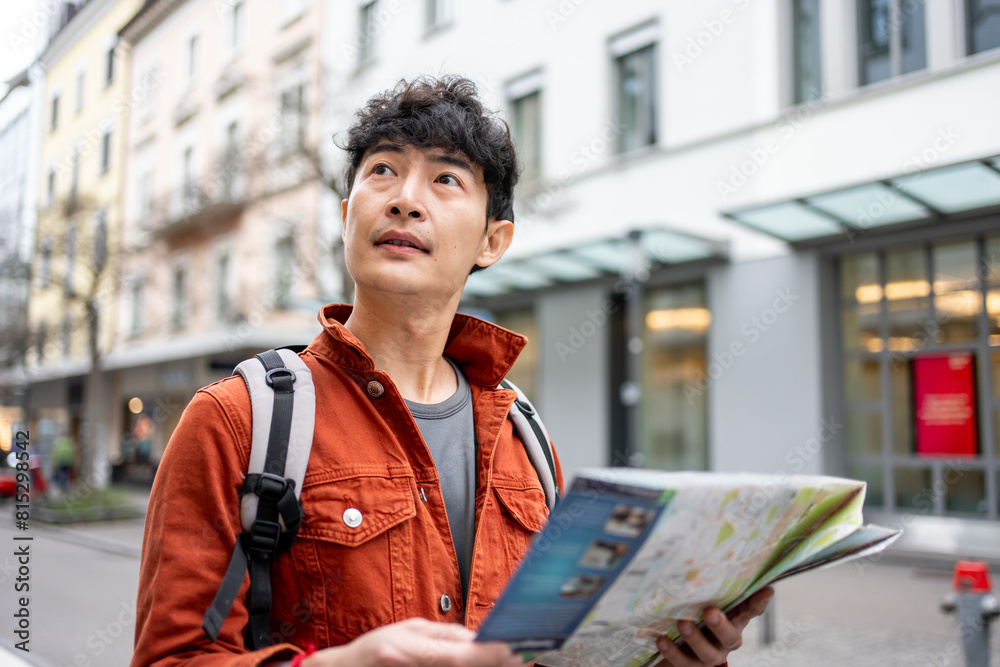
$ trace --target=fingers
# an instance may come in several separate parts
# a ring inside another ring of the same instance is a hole
[[[752,619],[763,614],[774,595],[774,590],[770,587],[766,587],[756,593],[738,606],[730,616],[731,622],[742,630]]]

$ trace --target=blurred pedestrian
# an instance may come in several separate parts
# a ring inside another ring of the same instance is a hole
[[[76,447],[75,442],[71,436],[64,434],[57,437],[54,442],[53,451],[53,456],[56,472],[54,481],[64,490],[67,490],[74,475],[74,471],[76,458]]]

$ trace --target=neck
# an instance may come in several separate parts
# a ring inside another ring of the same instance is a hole
[[[386,298],[384,294],[372,299],[359,290],[355,297],[353,310],[344,326],[365,345],[377,368],[387,373],[404,398],[417,403],[432,404],[446,400],[457,390],[458,384],[454,371],[444,358],[443,353],[457,308],[457,303],[436,306],[420,302],[413,298]]]

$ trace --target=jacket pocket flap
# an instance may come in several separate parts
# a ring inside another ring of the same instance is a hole
[[[412,477],[359,476],[325,481],[323,473],[319,473],[315,476],[309,474],[303,484],[302,500],[305,516],[298,535],[352,547],[358,546],[410,518],[416,515]]]
[[[493,488],[501,504],[514,519],[526,529],[533,532],[540,532],[544,527],[548,518],[548,511],[543,493],[540,488],[514,489],[499,487]]]

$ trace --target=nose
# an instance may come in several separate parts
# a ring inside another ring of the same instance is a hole
[[[414,220],[423,220],[426,216],[426,210],[423,202],[424,194],[420,185],[419,179],[412,177],[401,180],[399,188],[388,203],[389,211],[392,216],[405,216]]]

